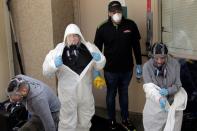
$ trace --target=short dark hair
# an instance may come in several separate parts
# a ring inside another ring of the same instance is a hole
[[[27,84],[26,81],[21,78],[18,78],[14,77],[16,78],[12,78],[8,86],[7,91],[7,92],[11,92],[15,90],[16,88],[20,88],[21,85]]]
[[[113,12],[117,10],[120,11],[122,11],[122,7],[120,2],[118,1],[111,1],[108,5],[108,10],[109,12]]]
[[[168,54],[168,50],[166,45],[164,43],[160,42],[156,42],[152,47],[151,50],[152,56],[153,56],[157,54],[167,55]]]
[[[7,92],[11,92],[15,90],[15,89],[18,85],[18,84],[17,80],[14,79],[13,81],[12,79],[8,86],[7,91]]]

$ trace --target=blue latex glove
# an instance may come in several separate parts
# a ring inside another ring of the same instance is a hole
[[[163,110],[165,110],[166,102],[166,98],[162,97],[161,97],[159,101],[160,105],[160,108]]]
[[[62,65],[63,64],[62,57],[63,56],[57,56],[54,61],[56,67],[58,67]]]
[[[93,52],[91,54],[94,60],[97,61],[101,60],[101,57],[99,53]]]
[[[158,92],[163,96],[167,96],[169,94],[168,89],[164,88],[163,88]]]
[[[140,65],[136,65],[136,78],[139,79],[142,77],[142,66]]]
[[[100,76],[100,72],[94,69],[93,72],[93,76],[94,80],[97,76]]]

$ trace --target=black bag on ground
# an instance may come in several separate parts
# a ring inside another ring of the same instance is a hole
[[[197,131],[197,125],[196,127],[197,123],[197,114],[191,113],[184,113],[183,118],[182,128],[181,131]]]
[[[183,116],[182,131],[197,131],[197,96],[197,61],[187,61],[183,59],[181,61],[180,59],[181,68],[181,72],[180,74],[182,85],[186,91],[188,95],[188,98],[186,110],[184,112]]]
[[[28,115],[28,113],[25,107],[22,103],[12,103],[8,101],[10,100],[7,100],[1,103],[0,104],[0,124],[1,122],[0,127],[1,131],[15,131],[13,130],[19,128],[27,121]]]

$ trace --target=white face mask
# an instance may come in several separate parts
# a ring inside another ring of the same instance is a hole
[[[112,17],[112,19],[114,22],[119,23],[121,21],[122,17],[122,13],[115,13]]]

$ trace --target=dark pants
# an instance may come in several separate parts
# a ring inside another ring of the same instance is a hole
[[[17,131],[45,131],[44,127],[41,120],[38,116],[32,115],[30,119]],[[52,117],[53,117],[56,128],[56,131],[58,131],[59,116],[59,112],[54,112],[56,113],[52,113]]]
[[[110,120],[115,120],[116,116],[115,111],[115,98],[118,90],[119,97],[119,101],[120,105],[121,113],[122,120],[126,120],[128,117],[128,88],[130,81],[132,77],[132,72],[120,73],[113,73],[104,71],[104,74],[107,86],[107,92],[106,101],[108,113],[108,116]]]

